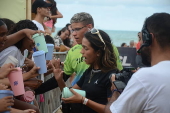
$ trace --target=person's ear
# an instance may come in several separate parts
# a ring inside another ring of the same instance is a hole
[[[97,54],[98,58],[100,55],[100,51],[98,49]]]
[[[87,27],[88,27],[88,31],[89,31],[93,28],[92,24],[88,24]]]
[[[152,37],[152,41],[155,37],[153,33],[150,33]]]
[[[40,13],[41,8],[39,6],[37,9],[37,13]]]

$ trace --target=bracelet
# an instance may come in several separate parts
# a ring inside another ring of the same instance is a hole
[[[86,99],[85,97],[83,104],[86,105],[88,101],[87,97]]]
[[[115,88],[112,92],[112,94],[116,91],[120,93],[121,94],[123,92],[116,89]]]

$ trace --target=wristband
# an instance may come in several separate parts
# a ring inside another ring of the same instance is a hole
[[[121,94],[123,92],[116,89],[115,88],[112,92],[112,94],[116,91],[120,93]]]
[[[86,97],[83,102],[84,105],[86,105],[88,101],[88,99]]]

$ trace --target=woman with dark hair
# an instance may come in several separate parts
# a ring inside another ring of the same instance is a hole
[[[56,24],[57,18],[63,18],[63,15],[61,14],[56,6],[57,6],[56,2],[53,0],[44,0],[48,3],[51,3],[52,5],[51,10],[50,8],[51,12],[51,16],[46,18],[48,19],[47,20],[44,24],[53,31],[54,27],[55,22]]]
[[[68,103],[73,103],[75,104],[71,104],[71,113],[89,113],[104,112],[105,105],[107,104],[108,100],[108,98],[111,94],[111,83],[109,77],[112,73],[116,73],[118,71],[116,62],[116,58],[113,49],[110,37],[103,31],[102,30],[98,30],[93,28],[90,32],[85,33],[85,35],[82,41],[82,45],[83,47],[81,51],[83,57],[82,60],[84,59],[85,63],[90,65],[90,66],[84,73],[78,82],[73,87],[74,89],[78,89],[83,90],[86,92],[86,97],[84,97],[75,92],[74,90],[70,89],[70,91],[74,94],[72,97],[68,98],[62,98],[63,102]],[[58,84],[61,90],[62,91],[65,86],[66,86],[63,80],[63,75],[61,70],[59,66],[59,60],[57,60],[57,62],[55,66],[53,66],[53,71]],[[74,106],[80,106],[75,108]]]
[[[65,51],[70,49],[71,45],[70,47],[70,42],[69,35],[70,37],[70,32],[67,27],[62,28],[59,32],[58,30],[57,36],[54,37],[55,45],[55,47],[56,51],[57,49],[61,51],[62,48],[65,48]]]

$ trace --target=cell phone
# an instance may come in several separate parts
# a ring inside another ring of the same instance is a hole
[[[126,84],[124,82],[116,80],[117,81],[113,81],[114,86],[115,84],[116,89],[120,91],[121,91],[122,89],[123,91],[126,86]]]

